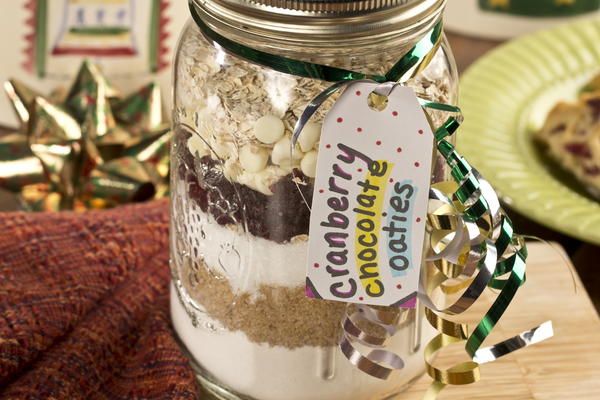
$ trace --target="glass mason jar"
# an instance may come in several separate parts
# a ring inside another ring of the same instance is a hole
[[[307,124],[292,159],[290,138],[294,125],[309,102],[332,83],[276,71],[227,50],[203,31],[206,27],[234,43],[279,56],[373,74],[383,74],[440,21],[446,0],[333,1],[317,0],[192,0],[190,4],[195,20],[189,22],[180,39],[175,66],[174,122],[175,138],[172,149],[172,187],[171,265],[173,280],[171,304],[174,327],[193,364],[204,387],[221,398],[268,400],[350,400],[383,399],[397,394],[425,371],[422,349],[434,332],[424,320],[422,306],[406,313],[388,348],[404,359],[405,367],[386,380],[374,379],[351,364],[338,348],[346,304],[306,298],[304,293],[310,211],[304,199],[311,203],[321,123],[336,96],[329,99]],[[455,104],[457,99],[457,72],[449,46],[444,38],[426,67],[407,82],[422,99]],[[443,180],[447,175],[444,160],[434,156],[432,182]],[[448,117],[443,112],[427,110],[434,129]]]

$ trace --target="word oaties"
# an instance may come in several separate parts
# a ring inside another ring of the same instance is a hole
[[[410,247],[406,236],[408,219],[405,214],[410,213],[411,205],[415,189],[410,183],[398,182],[392,185],[389,178],[394,166],[391,162],[383,160],[374,160],[354,148],[341,143],[336,146],[341,151],[336,158],[341,162],[333,164],[332,173],[329,179],[327,204],[330,210],[326,219],[319,224],[328,230],[324,235],[324,239],[328,246],[326,271],[332,279],[329,290],[332,295],[340,299],[349,299],[356,295],[359,283],[352,275],[349,268],[356,267],[358,272],[358,278],[367,295],[374,298],[383,296],[386,290],[384,282],[381,278],[380,247],[381,240],[386,240],[388,252],[386,256],[387,266],[393,271],[403,271],[410,267]],[[364,164],[366,176],[356,179],[350,171],[350,167],[360,163]],[[354,183],[359,186],[358,194],[351,200],[348,185]],[[352,236],[354,240],[354,254],[349,256],[348,241]],[[390,185],[393,192],[385,205],[386,191]],[[354,212],[354,226],[350,227],[349,211]],[[383,220],[391,212],[390,218]]]

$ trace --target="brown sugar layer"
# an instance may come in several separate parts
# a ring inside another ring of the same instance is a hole
[[[253,235],[280,243],[286,242],[299,235],[308,234],[310,217],[310,211],[303,199],[311,204],[313,185],[310,179],[297,169],[291,174],[283,177],[270,187],[273,195],[266,195],[241,184],[229,181],[223,174],[219,162],[208,156],[197,158],[190,153],[185,144],[190,135],[184,131],[177,134],[180,158],[178,173],[180,178],[186,182],[189,196],[203,211],[211,214],[220,225],[241,224]]]
[[[251,342],[268,344],[272,346],[281,346],[291,349],[307,346],[324,347],[337,345],[341,330],[340,326],[345,310],[346,304],[337,302],[310,299],[305,296],[304,287],[278,287],[262,285],[257,293],[234,293],[227,279],[214,273],[200,260],[184,266],[183,282],[190,295],[203,306],[208,315],[222,324],[227,330],[244,332]]]

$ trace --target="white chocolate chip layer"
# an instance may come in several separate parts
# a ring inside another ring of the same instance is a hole
[[[291,140],[289,137],[285,136],[278,141],[274,146],[271,155],[271,159],[274,164],[284,167],[288,167],[297,164],[298,161],[302,159],[303,153],[297,145],[292,158],[291,157]]]
[[[246,145],[240,150],[239,157],[240,163],[244,170],[251,172],[259,172],[263,170],[266,166],[268,161],[269,155],[267,150],[258,146]]]
[[[306,124],[299,137],[298,140],[300,147],[303,152],[308,152],[314,148],[320,137],[322,125],[318,123],[310,122]]]
[[[284,124],[282,120],[273,115],[265,115],[256,121],[254,128],[254,133],[256,138],[261,142],[265,144],[272,144],[277,142],[284,134],[285,128]]]
[[[209,154],[210,150],[208,146],[204,140],[197,134],[193,134],[187,141],[187,145],[189,152],[193,155],[197,157],[202,157]]]
[[[313,150],[304,155],[300,164],[302,172],[308,177],[313,178],[316,176],[316,171],[318,152]]]

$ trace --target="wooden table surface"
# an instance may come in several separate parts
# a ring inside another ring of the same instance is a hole
[[[496,341],[513,336],[548,320],[553,321],[555,336],[549,340],[518,351],[493,363],[482,365],[482,381],[463,387],[447,387],[440,395],[439,400],[481,400],[486,399],[535,400],[600,400],[600,319],[577,274],[571,274],[572,269],[562,249],[557,245],[534,243],[529,245],[530,254],[527,270],[527,283],[519,293],[496,329]],[[420,400],[431,380],[425,376],[397,400]],[[479,304],[474,312],[480,315],[489,305],[493,297],[491,293],[486,293],[488,302]]]

